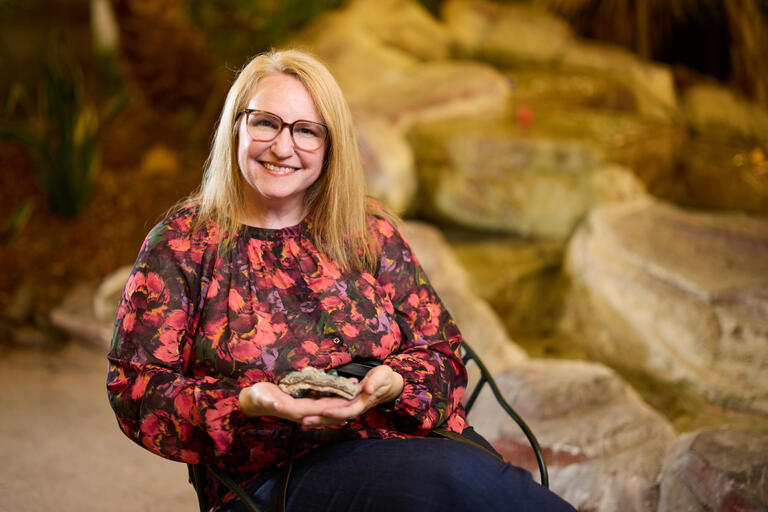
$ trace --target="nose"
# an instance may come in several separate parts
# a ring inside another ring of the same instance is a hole
[[[289,157],[293,152],[293,143],[290,132],[290,128],[288,125],[284,125],[272,143],[271,149],[274,154],[279,157]]]

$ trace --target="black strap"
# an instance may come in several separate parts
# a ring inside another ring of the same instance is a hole
[[[285,512],[287,503],[287,494],[289,481],[295,454],[295,450],[297,442],[297,435],[296,435],[298,424],[293,422],[290,437],[288,453],[288,461],[284,470],[281,481],[281,490],[279,495],[278,510],[280,512]]]
[[[238,497],[249,512],[260,512],[260,509],[256,505],[251,498],[232,478],[226,471],[209,465],[207,468],[215,478],[216,478],[229,489]]]

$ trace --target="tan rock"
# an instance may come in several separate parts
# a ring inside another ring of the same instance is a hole
[[[563,326],[596,357],[635,371],[646,372],[658,380],[681,382],[729,406],[764,413],[768,410],[768,304],[768,221],[743,215],[696,213],[647,199],[596,208],[572,239],[567,253],[567,269],[572,285]]]
[[[391,124],[376,117],[358,115],[356,119],[357,136],[368,194],[381,200],[396,213],[401,214],[407,209],[416,191],[417,181],[413,153],[403,133]]]
[[[489,65],[475,62],[441,61],[421,65],[401,80],[387,84],[379,83],[359,102],[353,104],[354,108],[374,113],[405,129],[416,123],[432,121],[460,116],[496,113],[505,109],[509,98],[510,88],[507,78]]]
[[[393,47],[424,61],[444,59],[449,57],[451,41],[450,34],[444,25],[437,20],[418,2],[411,0],[353,0],[345,11],[350,23],[358,26],[363,30],[370,33],[379,41],[385,45]]]
[[[543,9],[535,6],[518,4],[504,4],[479,0],[450,0],[443,5],[442,16],[456,43],[456,50],[459,55],[472,57],[507,66],[519,66],[527,64],[544,65],[551,64],[562,54],[573,38],[572,32],[567,23],[553,16]]]
[[[312,51],[328,64],[342,88],[356,116],[362,115],[377,116],[403,129],[418,121],[444,118],[470,112],[499,110],[503,108],[509,97],[509,84],[504,76],[487,64],[443,60],[444,54],[436,50],[427,50],[427,54],[441,53],[438,60],[419,61],[426,54],[391,44],[393,37],[381,37],[384,32],[389,33],[397,26],[399,13],[393,11],[375,16],[362,13],[372,0],[362,0],[345,10],[335,11],[319,19],[295,39],[298,44]],[[415,27],[433,27],[424,31],[424,38],[440,31],[440,25],[433,20],[428,23],[420,16],[429,16],[423,9],[403,0],[387,0],[380,9],[386,10],[386,5],[411,5],[405,10],[412,13],[422,12],[409,18]],[[409,46],[431,47],[417,44]],[[445,40],[437,46],[445,46]],[[380,12],[378,7],[372,13]]]
[[[420,126],[408,133],[416,154],[424,212],[439,221],[445,221],[482,230],[494,230],[560,240],[566,239],[589,208],[600,201],[642,192],[643,188],[629,172],[618,168],[602,169],[602,153],[593,143],[522,135],[511,120],[491,121],[476,119],[463,119]]]
[[[635,97],[637,112],[646,117],[671,122],[677,115],[679,110],[673,76],[669,67],[660,64],[644,61],[627,51],[611,45],[591,42],[578,42],[567,46],[558,63],[561,68],[572,70],[587,70],[611,76],[617,79],[632,89]]]
[[[758,105],[740,97],[724,87],[710,84],[700,84],[687,89],[683,98],[683,102],[686,120],[691,129],[699,133],[709,133],[715,136],[724,136],[728,138],[747,138],[759,141],[768,141],[768,113]]]
[[[609,77],[632,91],[636,111],[644,116],[669,122],[676,116],[678,108],[672,73],[668,67],[642,60],[629,52],[608,44],[581,41],[576,38],[567,24],[542,8],[529,5],[501,4],[483,0],[450,0],[443,8],[444,21],[455,38],[458,54],[491,62],[504,68],[519,69],[547,69],[571,72],[588,72]]]
[[[766,482],[766,469],[768,465],[768,436],[726,427],[715,427],[684,434],[672,445],[665,459],[660,481],[660,496],[658,512],[675,512],[679,511],[702,512],[714,510],[768,511],[768,486]]]
[[[601,512],[648,511],[655,510],[654,484],[661,467],[661,459],[675,436],[671,425],[642,401],[634,391],[612,370],[595,362],[529,360],[511,366],[495,378],[502,394],[527,423],[541,444],[550,474],[550,488],[580,510],[593,510]],[[483,392],[469,417],[470,423],[510,460],[537,475],[536,463],[527,441],[515,423],[502,412],[489,392]]]

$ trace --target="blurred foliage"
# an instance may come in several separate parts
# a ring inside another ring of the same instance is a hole
[[[127,94],[114,95],[100,111],[85,92],[83,73],[61,32],[52,37],[47,55],[41,59],[41,74],[34,99],[28,88],[19,83],[13,85],[0,114],[0,137],[17,141],[23,145],[31,157],[35,171],[53,212],[64,217],[72,217],[78,214],[91,198],[94,175],[98,167],[99,154],[98,139],[102,129],[127,103]],[[23,224],[23,208],[16,221],[17,228]]]
[[[5,245],[26,226],[30,218],[35,205],[34,199],[29,198],[17,209],[13,212],[0,233],[0,245]]]
[[[191,23],[204,31],[213,51],[231,65],[239,66],[249,57],[278,45],[291,37],[303,27],[324,12],[343,6],[346,2],[341,0],[183,0],[183,7]]]

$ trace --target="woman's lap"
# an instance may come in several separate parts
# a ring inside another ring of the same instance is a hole
[[[398,440],[355,440],[322,447],[294,461],[288,488],[287,511],[377,511],[418,512],[451,510],[462,511],[516,511],[574,511],[567,503],[535,482],[527,471],[502,462],[482,450],[460,442],[438,438]],[[281,490],[281,471],[277,471],[254,491],[249,490],[260,508],[265,511],[274,510]],[[243,510],[239,503],[228,510],[233,512]]]

